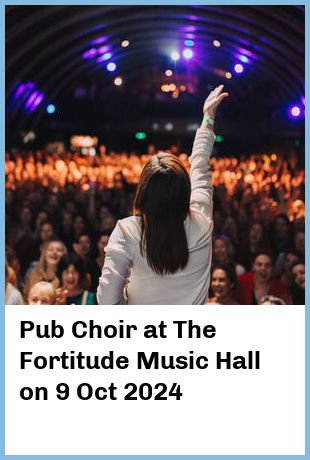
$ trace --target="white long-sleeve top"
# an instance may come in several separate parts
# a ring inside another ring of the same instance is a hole
[[[183,304],[187,305],[202,304],[206,303],[209,286],[212,250],[211,245],[211,235],[213,227],[212,215],[213,203],[212,198],[213,194],[209,162],[212,152],[215,137],[213,131],[204,126],[197,130],[193,146],[193,150],[189,160],[191,164],[190,176],[191,180],[191,187],[190,214],[184,222],[189,252],[188,262],[185,268],[172,274],[158,275],[150,268],[145,257],[141,255],[140,247],[141,227],[141,217],[133,216],[118,221],[111,235],[106,250],[105,261],[97,291],[98,305],[129,304]],[[127,299],[124,293],[126,285]]]

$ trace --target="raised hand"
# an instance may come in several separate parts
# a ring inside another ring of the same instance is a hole
[[[204,118],[204,120],[210,118],[214,120],[217,108],[224,98],[228,97],[230,95],[227,93],[222,93],[224,86],[225,85],[220,85],[212,91],[210,93],[205,101],[203,108]]]

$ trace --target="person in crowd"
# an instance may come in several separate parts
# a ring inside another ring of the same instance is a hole
[[[259,248],[266,247],[266,239],[264,235],[264,226],[258,221],[253,221],[250,225],[246,236],[243,241],[240,245],[238,255],[238,261],[244,266],[247,271],[250,271],[252,266],[254,256]]]
[[[41,254],[38,266],[31,272],[26,281],[23,291],[23,297],[25,302],[27,302],[29,295],[30,290],[34,284],[40,281],[46,281],[51,282],[55,289],[59,286],[59,281],[56,275],[57,266],[60,259],[67,251],[66,247],[61,241],[57,240],[52,240],[47,242],[46,242],[42,248]]]
[[[89,288],[91,292],[95,292],[97,288],[99,279],[101,272],[96,262],[95,249],[93,246],[91,235],[87,234],[81,234],[78,238],[76,243],[73,244],[73,248],[75,253],[81,256],[84,261],[86,270],[90,277],[90,283]]]
[[[43,222],[46,222],[50,220],[50,218],[49,214],[47,210],[42,210],[40,211],[39,211],[35,219],[35,233],[34,237],[37,239],[41,238],[40,237],[41,226]]]
[[[68,250],[69,251],[73,251],[73,243],[74,239],[73,226],[73,217],[72,213],[68,211],[64,211],[62,214],[62,218],[59,235],[61,239],[65,244]]]
[[[46,220],[42,222],[40,228],[40,242],[43,243],[52,239],[55,239],[56,237],[56,231],[55,226],[52,221],[51,221]]]
[[[239,242],[238,227],[236,220],[233,216],[227,216],[224,221],[222,229],[222,234],[226,236],[229,240],[232,245],[234,252],[235,254],[239,246]]]
[[[138,186],[134,204],[134,216],[118,221],[106,248],[106,256],[97,292],[98,304],[121,304],[126,302],[130,304],[204,304],[207,299],[210,278],[212,221],[212,187],[209,163],[214,141],[213,125],[217,107],[228,94],[223,92],[223,84],[210,93],[204,104],[203,110],[204,114],[202,124],[196,135],[191,158],[191,182],[185,168],[176,156],[163,152],[150,158],[143,169]],[[124,291],[126,285],[126,301]]]
[[[272,233],[272,248],[274,249],[275,255],[279,254],[282,251],[292,246],[293,242],[292,239],[290,222],[287,216],[283,214],[280,214],[275,217],[274,222],[274,230]]]
[[[56,301],[56,291],[53,284],[49,282],[44,281],[40,281],[35,283],[30,290],[28,298],[28,305],[54,305]]]
[[[96,263],[100,271],[99,277],[100,275],[104,264],[105,256],[105,249],[109,241],[109,240],[111,233],[110,231],[106,231],[98,234],[96,238],[97,252]]]
[[[228,237],[223,235],[219,235],[214,238],[213,247],[213,263],[217,264],[232,265],[235,267],[236,276],[242,275],[246,271],[244,267],[233,260],[233,256],[234,252],[232,245]]]
[[[294,246],[299,256],[299,258],[303,259],[305,254],[305,231],[300,229],[296,231],[294,237]]]
[[[81,215],[77,215],[74,219],[73,224],[74,236],[74,240],[76,240],[81,234],[85,233],[86,229],[86,223],[84,217]]]
[[[87,291],[84,287],[86,280],[86,272],[85,263],[80,255],[73,253],[69,253],[62,256],[58,265],[57,275],[60,282],[62,293],[58,291],[58,298],[65,296],[65,302],[61,301],[60,303],[64,303],[68,305],[94,305],[96,301],[94,293]]]
[[[210,299],[210,303],[213,303],[225,305],[234,305],[238,303],[235,300],[232,295],[233,290],[236,288],[237,283],[237,279],[234,266],[219,264],[213,266],[211,272],[211,289],[214,296]]]
[[[37,266],[41,253],[41,245],[48,241],[53,239],[57,239],[56,231],[54,225],[51,221],[42,221],[39,230],[39,238],[33,240],[32,245],[32,259],[31,263],[26,272],[25,277],[27,277],[33,269]]]
[[[5,304],[8,305],[23,305],[23,299],[21,294],[19,290],[9,281],[10,277],[9,272],[9,268],[7,262],[5,262]]]
[[[266,295],[261,298],[259,302],[259,305],[285,305],[285,302],[281,299],[277,297],[270,295]]]
[[[303,305],[305,304],[305,265],[303,261],[299,260],[295,260],[292,264],[290,268],[291,275],[293,279],[293,284],[291,287],[291,293],[294,304]]]
[[[5,243],[5,263],[7,268],[8,274],[8,281],[16,287],[18,287],[18,275],[20,271],[20,265],[14,249],[9,246]]]
[[[257,251],[256,255],[254,259],[251,272],[238,276],[238,284],[233,297],[241,304],[251,305],[252,304],[257,304],[262,297],[266,295],[273,295],[284,300],[285,303],[291,303],[291,299],[288,291],[285,285],[279,280],[272,277],[273,261],[271,253],[263,249]]]
[[[32,258],[32,245],[34,236],[33,217],[33,212],[29,206],[24,206],[21,211],[20,216],[20,221],[18,224],[16,229],[12,232],[15,236],[14,248],[19,257],[19,260],[22,274],[24,274]]]
[[[294,262],[299,259],[299,257],[297,251],[293,248],[288,248],[279,255],[277,262],[280,265],[281,269],[280,279],[282,283],[286,285],[289,290],[292,285],[293,285],[293,281],[291,271],[290,269],[293,263]]]

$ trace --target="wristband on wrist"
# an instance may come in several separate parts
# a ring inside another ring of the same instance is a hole
[[[207,123],[211,125],[214,125],[214,119],[209,118],[205,120],[205,123]]]

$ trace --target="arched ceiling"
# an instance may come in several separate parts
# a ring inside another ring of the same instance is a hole
[[[128,91],[135,93],[137,87],[146,88],[156,84],[159,89],[162,82],[159,75],[168,67],[196,82],[197,87],[213,81],[227,83],[232,89],[241,82],[245,92],[249,91],[258,99],[276,99],[278,105],[296,101],[304,94],[304,6],[174,6],[132,6],[111,5],[107,6],[6,6],[6,57],[7,119],[9,125],[15,125],[17,118],[19,125],[37,126],[46,114],[46,103],[53,102],[61,103],[73,89],[78,81],[98,81],[109,92],[115,76],[106,71],[106,62],[96,62],[103,52],[111,51],[118,73],[124,77]],[[170,51],[174,49],[181,50],[185,39],[194,40],[194,58],[189,63],[178,62],[174,68],[170,58]],[[240,54],[248,56],[250,60],[245,73],[226,81],[225,72],[231,71]],[[38,98],[39,103],[32,111],[25,109],[28,98],[36,91],[31,102]],[[16,95],[19,86],[30,82],[34,85],[23,89],[20,96]],[[131,43],[126,49],[120,45],[125,38]],[[85,53],[92,49],[95,56],[85,59]],[[252,88],[267,85],[256,95]],[[213,46],[213,40],[220,41],[221,47]],[[40,103],[39,97],[41,93],[43,98]]]

